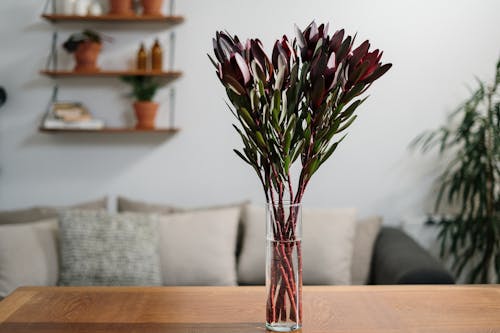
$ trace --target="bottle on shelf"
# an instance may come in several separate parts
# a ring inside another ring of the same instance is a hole
[[[160,44],[158,39],[155,39],[155,42],[151,50],[151,60],[152,70],[155,71],[162,71],[163,67],[163,52]]]
[[[141,43],[140,48],[137,55],[137,70],[147,71],[147,55],[145,50],[144,43]]]

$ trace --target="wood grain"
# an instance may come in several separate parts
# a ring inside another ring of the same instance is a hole
[[[59,332],[114,332],[189,333],[197,332],[218,333],[245,333],[264,332],[265,306],[265,291],[262,287],[68,287],[20,288],[0,304],[0,333]],[[463,333],[500,332],[500,286],[350,286],[304,287],[304,333],[348,332],[353,333],[395,332],[430,333],[458,332]]]

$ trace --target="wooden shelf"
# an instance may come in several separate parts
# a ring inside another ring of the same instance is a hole
[[[165,23],[171,25],[179,24],[184,21],[184,17],[180,16],[162,15],[155,16],[137,15],[112,15],[90,16],[64,15],[56,14],[43,14],[41,17],[51,22],[77,22],[81,23],[86,22],[107,22],[114,23],[112,22],[141,23]]]
[[[87,72],[64,71],[62,70],[55,71],[49,70],[41,70],[40,74],[48,76],[55,78],[76,77],[110,77],[133,76],[149,76],[167,79],[172,80],[178,78],[182,76],[182,72],[178,71],[164,71],[160,72],[148,71],[126,70],[107,70]]]
[[[181,130],[178,128],[157,128],[151,129],[129,128],[117,128],[119,127],[114,128],[92,129],[49,129],[41,127],[39,129],[40,132],[51,133],[93,133],[91,134],[98,133],[118,134],[121,133],[146,133],[169,134],[175,134]]]

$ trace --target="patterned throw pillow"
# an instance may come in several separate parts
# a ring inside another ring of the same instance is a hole
[[[159,262],[159,243],[157,233],[157,223],[156,218],[150,215],[128,213],[122,214],[110,214],[100,211],[69,210],[61,213],[59,224],[60,234],[60,274],[59,285],[68,286],[80,286],[103,285],[107,286],[156,285],[161,285],[161,276]]]

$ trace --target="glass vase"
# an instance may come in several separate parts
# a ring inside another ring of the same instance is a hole
[[[266,312],[266,328],[271,331],[284,332],[299,330],[302,326],[302,254],[301,250],[302,228],[302,219],[301,204],[292,204],[281,203],[277,204],[268,204],[266,211],[266,251],[266,293],[267,297]]]

